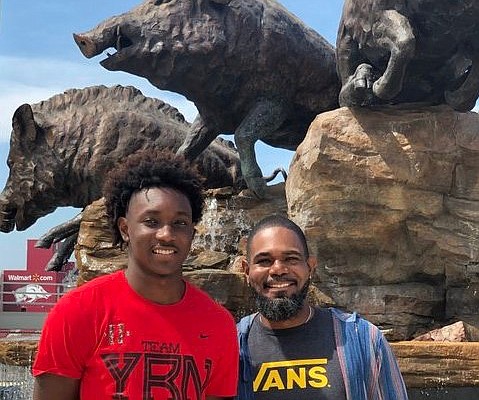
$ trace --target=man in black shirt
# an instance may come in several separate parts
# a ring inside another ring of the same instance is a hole
[[[333,308],[326,309],[311,306],[306,299],[311,278],[317,264],[316,258],[310,255],[304,233],[293,221],[281,216],[270,216],[259,222],[253,229],[247,241],[247,255],[243,265],[248,283],[251,287],[259,312],[243,318],[237,325],[240,345],[240,376],[238,394],[240,400],[260,399],[269,400],[368,400],[372,399],[393,400],[407,400],[407,393],[395,359],[386,340],[377,328],[356,314],[347,314]]]

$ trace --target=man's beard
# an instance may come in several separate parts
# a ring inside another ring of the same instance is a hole
[[[276,322],[287,320],[297,315],[302,308],[307,294],[310,283],[310,279],[308,279],[301,290],[290,297],[283,296],[272,299],[266,297],[260,294],[253,288],[251,288],[255,302],[256,308],[266,319]]]

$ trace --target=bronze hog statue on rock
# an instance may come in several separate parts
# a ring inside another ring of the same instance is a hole
[[[391,104],[421,102],[428,104],[446,104],[458,111],[467,111],[473,108],[479,95],[479,2],[475,0],[345,0],[337,38],[337,56],[338,70],[342,83],[339,103],[343,106],[366,106],[378,104]]]
[[[79,90],[72,89],[37,104],[20,106],[14,114],[8,162],[10,173],[5,187],[0,196],[0,231],[24,230],[32,225],[41,217],[53,212],[57,207],[68,206],[82,208],[101,197],[102,182],[107,171],[127,155],[141,148],[162,148],[177,151],[190,127],[178,110],[160,100],[143,96],[140,91],[132,87],[112,87],[98,86]],[[242,185],[239,156],[232,143],[218,138],[196,161],[200,170],[207,180],[205,186],[211,188]],[[80,221],[75,218],[73,227],[62,227],[61,232],[68,231],[68,235],[75,233]],[[43,247],[47,247],[58,238],[50,238]]]
[[[264,193],[265,182],[256,160],[254,145],[258,139],[272,146],[294,150],[303,139],[309,125],[317,114],[337,107],[339,89],[334,48],[316,32],[306,26],[274,0],[147,0],[127,13],[110,18],[88,32],[73,36],[83,54],[89,58],[113,47],[116,51],[101,62],[102,67],[114,71],[120,70],[144,77],[157,87],[184,95],[196,105],[199,114],[179,151],[189,158],[196,158],[219,133],[233,133],[240,156],[242,173],[249,188],[261,198]]]

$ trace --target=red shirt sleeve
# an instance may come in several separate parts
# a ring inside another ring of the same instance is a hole
[[[96,340],[94,326],[95,326],[94,317],[95,313],[88,313],[92,300],[85,302],[85,296],[81,293],[70,292],[61,298],[48,315],[43,328],[36,356],[32,370],[33,376],[49,373],[76,379],[81,378],[85,366],[95,347]]]

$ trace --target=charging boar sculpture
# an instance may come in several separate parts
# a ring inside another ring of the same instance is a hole
[[[102,183],[106,172],[130,153],[143,148],[166,148],[176,151],[183,141],[190,126],[178,110],[160,100],[145,97],[136,88],[116,86],[111,88],[99,86],[78,90],[72,89],[37,104],[20,106],[14,113],[8,164],[10,172],[6,185],[0,196],[0,231],[24,230],[32,225],[41,217],[53,212],[58,206],[69,206],[83,208],[101,196]],[[238,153],[231,143],[217,138],[196,161],[206,180],[206,187],[242,186]],[[70,222],[56,229],[37,245],[48,248],[52,243],[68,237],[64,252],[68,254],[68,245],[73,249],[81,218],[75,218]],[[67,254],[59,251],[58,259],[48,269],[58,269]]]
[[[91,58],[110,48],[117,50],[100,63],[104,68],[114,71],[120,70],[146,78],[156,87],[182,94],[196,104],[199,114],[178,152],[189,158],[196,158],[219,133],[233,133],[240,157],[242,173],[249,188],[259,197],[263,197],[265,182],[255,157],[254,144],[258,139],[272,146],[294,150],[303,139],[310,124],[319,112],[336,108],[340,86],[337,75],[334,48],[315,32],[273,0],[147,0],[127,13],[110,18],[88,32],[73,36],[84,56]]]
[[[339,103],[343,106],[367,106],[377,104],[423,102],[430,104],[446,104],[459,111],[466,111],[473,108],[479,95],[479,2],[475,0],[394,0],[345,0],[337,38],[337,56],[338,70],[342,83]]]

